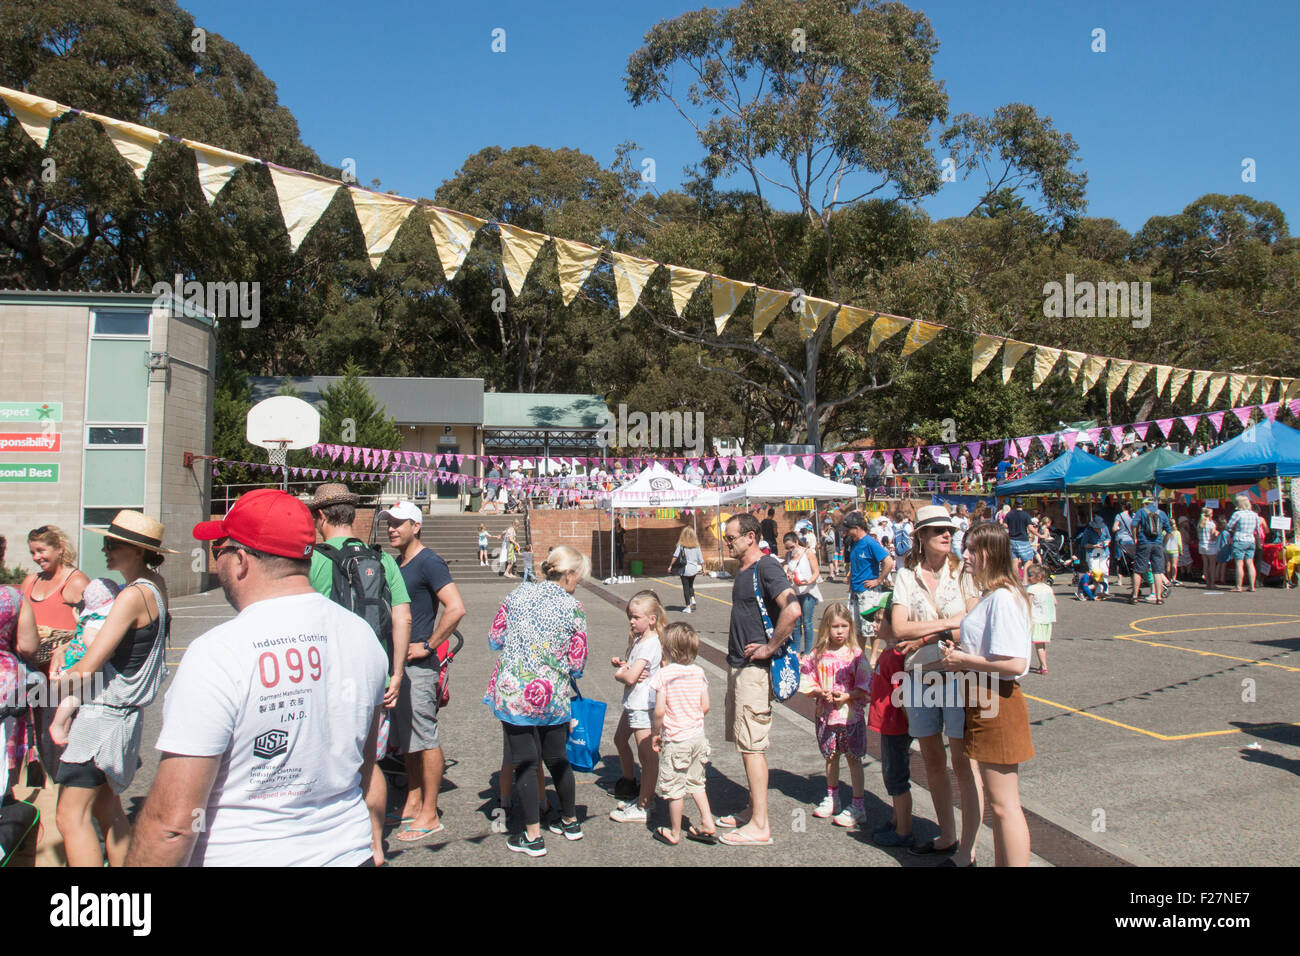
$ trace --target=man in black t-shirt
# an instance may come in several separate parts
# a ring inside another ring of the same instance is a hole
[[[422,520],[420,509],[410,502],[401,502],[378,515],[387,520],[389,543],[400,552],[400,570],[411,601],[411,637],[407,653],[407,664],[392,725],[404,757],[408,775],[407,799],[401,817],[408,825],[395,837],[399,842],[415,842],[444,829],[436,806],[445,764],[437,724],[439,665],[436,650],[453,632],[466,613],[463,602],[444,560],[419,542]]]
[[[778,540],[777,535],[777,528],[774,518],[774,508],[769,507],[767,511],[766,517],[761,523],[761,531],[763,540],[767,541],[771,550],[776,550]]]
[[[1023,581],[1024,575],[1023,568],[1034,560],[1034,548],[1027,531],[1034,520],[1023,508],[1023,499],[1015,498],[1013,504],[1013,509],[1006,515],[1005,522],[1009,533],[1013,562],[1016,572]]]
[[[721,836],[722,841],[731,845],[764,845],[772,843],[767,808],[768,769],[766,755],[772,717],[770,667],[771,658],[791,634],[802,613],[793,588],[775,557],[763,556],[758,543],[763,530],[753,515],[740,513],[726,523],[724,538],[732,555],[740,561],[733,587],[727,657],[729,668],[726,701],[726,740],[734,742],[743,759],[750,794],[749,805],[743,813],[721,817],[717,822],[720,827],[739,827],[734,832]],[[756,593],[756,583],[773,630],[769,638]]]

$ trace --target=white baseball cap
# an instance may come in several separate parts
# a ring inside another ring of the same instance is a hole
[[[382,520],[388,518],[398,521],[409,520],[416,524],[422,525],[422,515],[420,510],[415,504],[405,501],[400,501],[393,506],[380,512],[378,517]]]

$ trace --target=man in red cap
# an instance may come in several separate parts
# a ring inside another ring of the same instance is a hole
[[[242,496],[224,519],[196,524],[194,538],[212,542],[211,559],[226,597],[239,614],[191,643],[165,698],[163,727],[157,746],[163,757],[129,849],[128,865],[289,866],[373,866],[370,816],[362,796],[362,781],[370,776],[388,663],[367,622],[314,591],[308,578],[316,528],[306,507],[293,496],[266,488]]]

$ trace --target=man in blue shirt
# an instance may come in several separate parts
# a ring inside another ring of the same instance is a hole
[[[871,609],[879,603],[880,594],[894,565],[894,560],[877,540],[868,533],[864,514],[855,510],[845,515],[840,526],[849,554],[850,615],[856,624],[859,635],[867,639],[866,647],[874,636],[874,627],[862,617],[861,611]]]
[[[1137,604],[1140,594],[1142,576],[1150,569],[1153,576],[1153,593],[1146,598],[1149,603],[1163,604],[1167,586],[1164,571],[1165,552],[1164,547],[1164,537],[1173,530],[1167,515],[1159,511],[1153,498],[1148,497],[1143,500],[1143,507],[1134,516],[1132,524],[1136,547],[1132,583],[1132,592],[1129,599],[1129,604]]]

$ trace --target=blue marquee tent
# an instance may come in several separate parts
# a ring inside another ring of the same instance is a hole
[[[1235,484],[1252,483],[1260,479],[1300,475],[1300,432],[1280,423],[1264,420],[1248,428],[1240,435],[1184,463],[1155,470],[1155,483],[1166,488],[1185,488],[1199,484],[1222,483]]]
[[[1110,467],[1112,463],[1089,453],[1079,448],[1075,448],[1064,453],[1025,477],[1011,481],[999,483],[994,490],[999,498],[1011,496],[1041,494],[1055,491],[1063,493],[1070,484]]]

